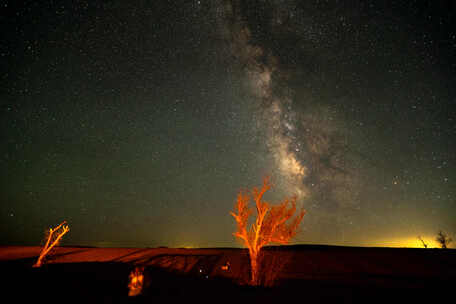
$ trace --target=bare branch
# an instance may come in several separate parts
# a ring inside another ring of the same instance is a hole
[[[65,221],[54,228],[50,228],[49,230],[49,234],[47,238],[47,240],[39,256],[37,262],[32,266],[35,267],[40,267],[42,264],[45,258],[52,249],[59,243],[63,236],[64,235],[69,231],[69,228]]]

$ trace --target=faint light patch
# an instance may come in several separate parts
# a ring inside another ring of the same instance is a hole
[[[249,78],[251,82],[252,91],[255,96],[262,98],[266,98],[270,96],[271,94],[271,87],[270,89],[271,81],[271,73],[272,73],[270,69],[266,67],[262,68],[264,69],[259,70],[255,69],[251,70],[248,71]]]
[[[115,247],[119,244],[113,243],[115,242],[105,241],[95,242],[95,247]]]
[[[279,164],[279,167],[283,174],[295,178],[301,178],[306,176],[306,169],[296,158],[295,154],[289,150],[290,142],[285,138],[279,138],[278,150],[275,155]]]
[[[295,129],[294,126],[289,123],[290,122],[285,121],[284,124],[286,128],[290,131],[293,131]]]
[[[403,237],[394,237],[390,238],[388,237],[376,239],[370,241],[366,241],[364,245],[374,247],[383,247],[406,248],[425,248],[418,236],[405,236]],[[423,241],[427,244],[427,248],[441,248],[435,239],[435,236],[429,235],[425,235],[427,236],[422,236]]]

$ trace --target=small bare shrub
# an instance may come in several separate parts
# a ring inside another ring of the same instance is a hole
[[[440,245],[442,249],[447,249],[448,245],[452,242],[452,239],[445,234],[445,233],[440,230],[437,235],[436,240]]]
[[[51,250],[59,243],[63,236],[64,235],[69,231],[69,228],[66,222],[67,221],[65,221],[61,223],[61,224],[54,228],[50,228],[47,234],[47,239],[45,244],[41,251],[37,261],[36,262],[33,266],[34,267],[41,267],[41,266],[44,261],[44,260]]]

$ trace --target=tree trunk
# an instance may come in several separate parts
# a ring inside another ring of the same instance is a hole
[[[258,260],[258,252],[256,252],[252,251],[250,254],[251,272],[251,285],[255,286],[259,285],[259,280],[258,276],[259,272],[258,265],[259,267]]]

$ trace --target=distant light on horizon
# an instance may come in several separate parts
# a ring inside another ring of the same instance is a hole
[[[362,246],[371,247],[383,247],[406,248],[425,248],[423,244],[419,239],[418,236],[408,236],[404,237],[381,238],[371,241],[366,241]],[[435,241],[436,236],[421,236],[423,240],[427,245],[427,249],[434,248],[440,248],[440,246],[436,240]],[[451,242],[449,248],[451,248]]]

